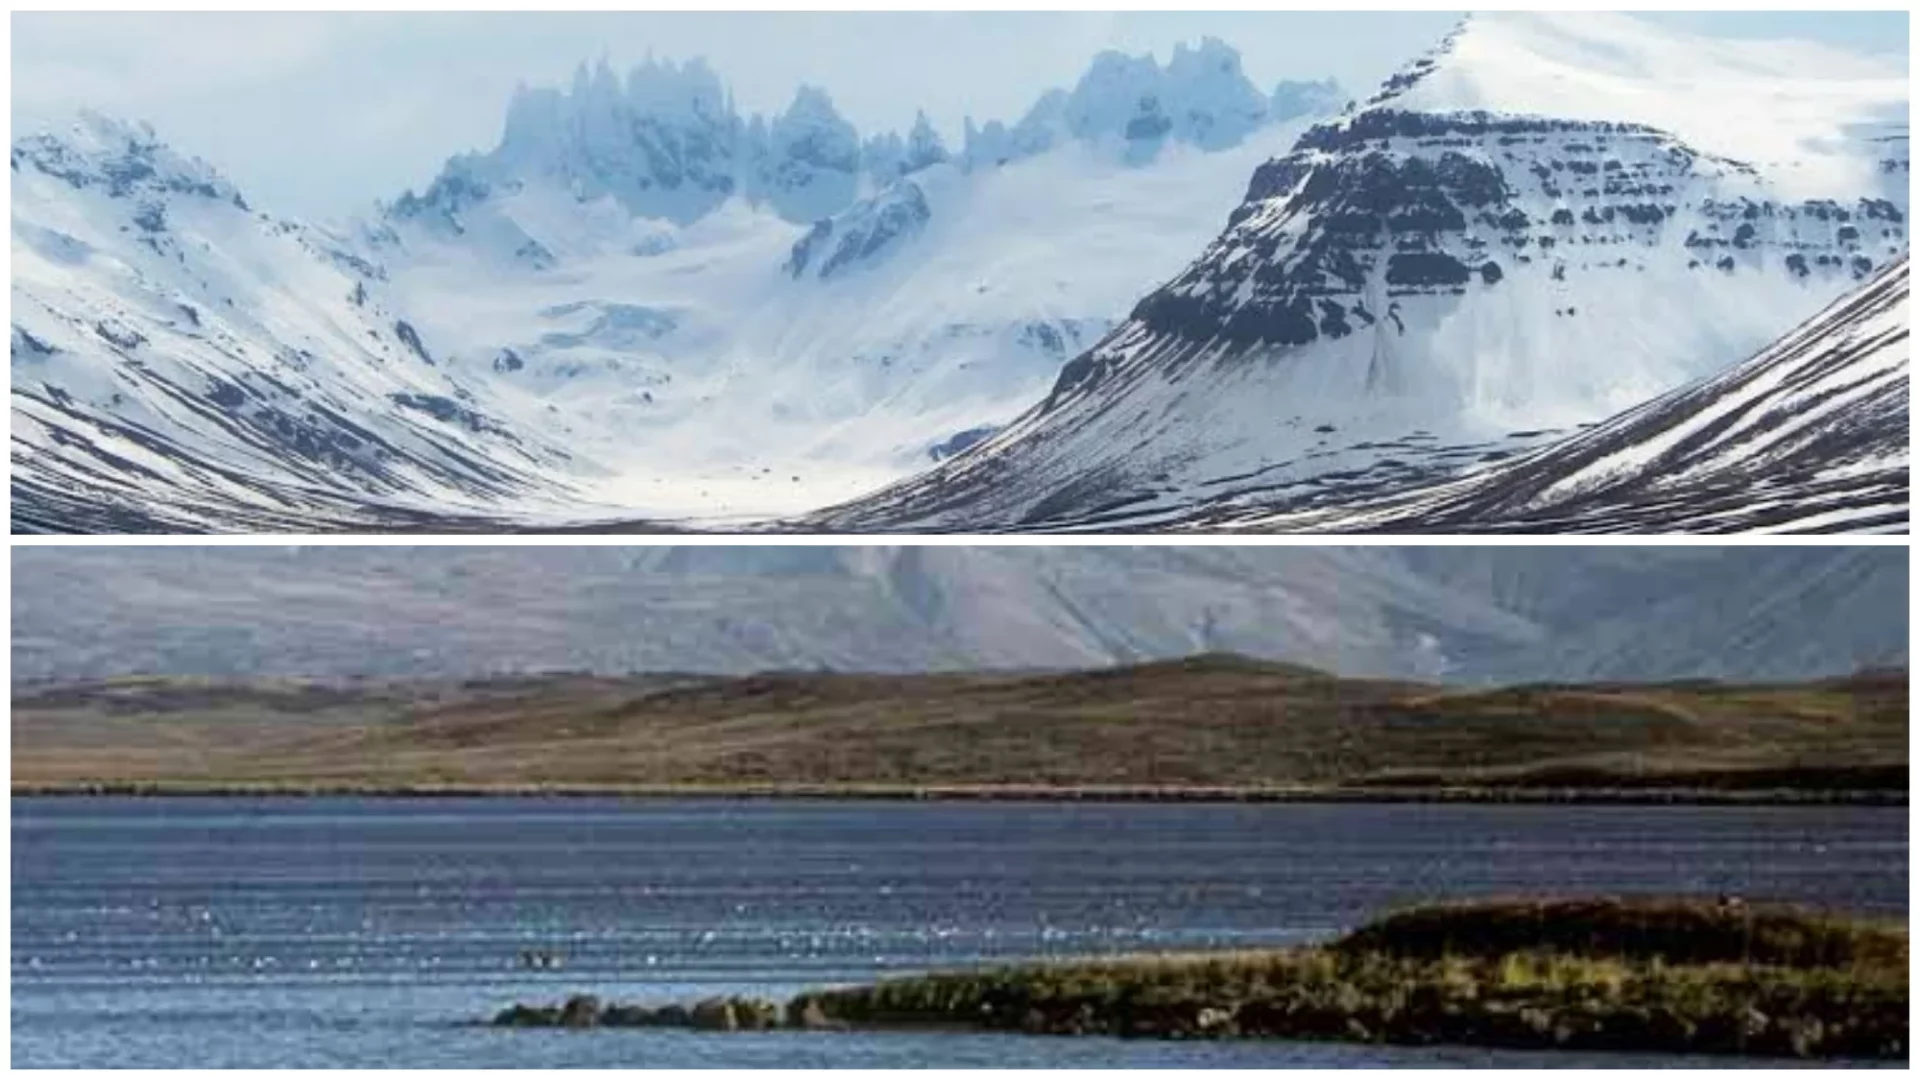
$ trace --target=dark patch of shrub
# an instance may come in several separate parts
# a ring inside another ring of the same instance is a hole
[[[1790,907],[1712,901],[1604,898],[1493,901],[1427,906],[1391,914],[1340,939],[1332,948],[1347,952],[1374,952],[1407,957],[1490,956],[1529,950],[1551,951],[1580,956],[1656,959],[1675,964],[1754,963],[1800,968],[1844,966],[1864,962],[1905,964],[1906,934],[1888,928]]]

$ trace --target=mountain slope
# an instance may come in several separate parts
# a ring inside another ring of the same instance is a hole
[[[1393,498],[1381,506],[1276,518],[1224,513],[1212,523],[1225,528],[1268,527],[1338,531],[1449,532],[1482,530],[1575,532],[1618,531],[1707,532],[1906,529],[1909,497],[1909,272],[1904,255],[1861,287],[1749,360],[1516,461],[1502,463],[1459,481]]]
[[[565,496],[566,451],[505,424],[491,402],[447,377],[410,323],[369,298],[363,265],[317,231],[257,211],[211,166],[173,153],[147,130],[89,115],[62,136],[30,136],[15,142],[11,153],[13,247],[11,352],[13,516],[15,528],[120,531],[404,525],[434,514],[473,512],[510,498],[541,502]]]
[[[1812,48],[1716,43],[1658,31],[1627,17],[1500,14],[1477,17],[1339,119],[1310,128],[1287,155],[1260,167],[1226,230],[1184,271],[1136,304],[1130,319],[1068,365],[1044,401],[963,454],[889,490],[807,519],[827,529],[1054,527],[1122,512],[1141,518],[1232,495],[1312,506],[1433,480],[1623,410],[1742,359],[1906,251],[1905,76]]]
[[[1466,681],[1539,679],[1818,676],[1906,658],[1907,553],[1890,548],[911,547],[731,546],[683,547],[20,548],[13,557],[14,678],[88,678],[140,671],[187,675],[450,676],[547,670],[748,672],[775,668],[895,671],[1094,666],[1225,650],[1357,674]]]

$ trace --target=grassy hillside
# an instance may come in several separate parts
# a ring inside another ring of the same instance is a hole
[[[911,675],[772,673],[746,677],[561,675],[474,681],[320,683],[139,678],[15,689],[12,724],[14,789],[105,787],[372,789],[497,788],[651,789],[702,788],[872,791],[993,791],[1223,794],[1307,789],[1387,792],[1459,787],[1482,789],[1907,790],[1907,686],[1905,672],[1788,685],[1654,684],[1539,685],[1491,690],[1337,677],[1310,669],[1217,655],[1098,671]]]

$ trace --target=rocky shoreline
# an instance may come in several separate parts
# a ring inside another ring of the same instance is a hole
[[[591,1028],[682,1028],[707,1031],[766,1031],[784,1027],[817,1030],[844,1029],[847,1025],[830,1020],[816,1006],[795,1011],[765,999],[734,996],[704,999],[689,1006],[670,1004],[654,1008],[637,1005],[604,1004],[593,995],[573,995],[557,1006],[514,1005],[499,1012],[492,1021],[493,1026],[582,1029]]]

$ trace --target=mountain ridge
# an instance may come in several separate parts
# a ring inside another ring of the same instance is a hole
[[[1610,678],[1813,677],[1906,660],[1906,553],[1892,548],[1576,548],[804,546],[726,545],[562,548],[23,548],[15,557],[13,670],[17,679],[158,672],[180,675],[477,675],[545,670],[748,672],[767,669],[893,671],[1088,667],[1224,651],[1366,676],[1475,682]]]
[[[1044,90],[1018,121],[978,123],[968,114],[959,147],[950,152],[922,109],[909,131],[860,132],[839,113],[826,89],[802,83],[784,112],[742,114],[719,75],[698,56],[682,63],[650,57],[621,77],[604,58],[591,68],[579,64],[568,88],[519,86],[509,102],[502,138],[492,151],[456,155],[420,196],[408,190],[379,211],[404,220],[437,215],[458,230],[457,214],[493,193],[544,178],[561,184],[582,200],[613,194],[637,217],[659,217],[684,226],[735,196],[766,205],[792,223],[809,225],[930,165],[951,161],[964,170],[998,167],[1048,151],[1064,141],[1124,140],[1129,161],[1149,162],[1164,141],[1219,151],[1237,145],[1261,126],[1329,108],[1341,93],[1335,82],[1282,81],[1271,93],[1262,92],[1243,74],[1239,52],[1217,38],[1204,37],[1195,45],[1179,42],[1164,67],[1153,55],[1098,51],[1073,87]]]

